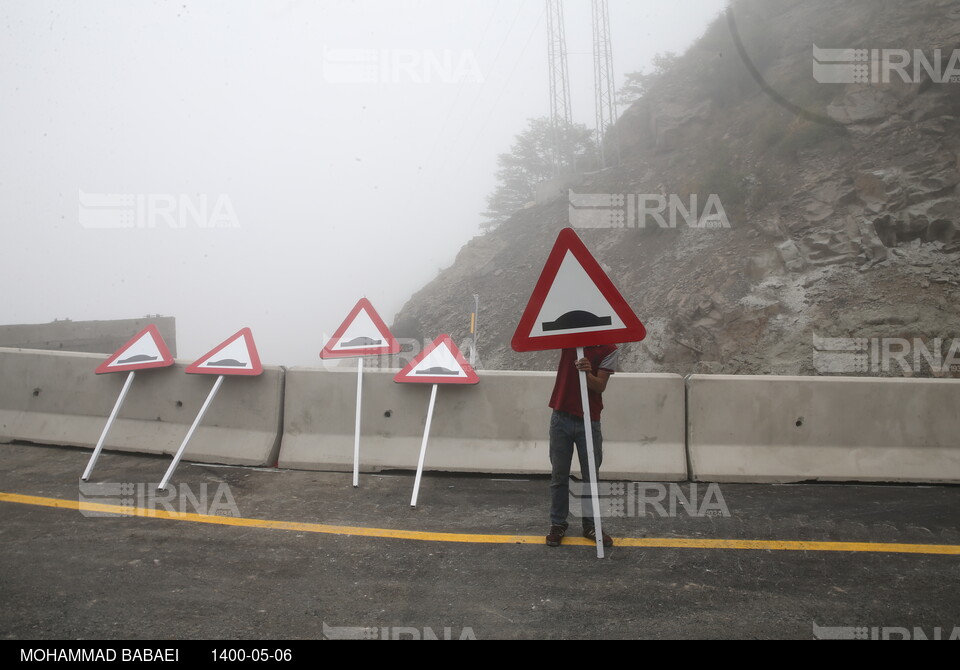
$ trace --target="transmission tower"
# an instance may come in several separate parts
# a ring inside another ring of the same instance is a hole
[[[548,62],[550,81],[550,116],[554,147],[554,169],[556,176],[573,169],[572,148],[567,140],[572,119],[565,33],[562,0],[546,0],[546,9],[548,40]]]
[[[592,0],[593,50],[594,62],[596,128],[598,151],[601,169],[620,163],[619,141],[616,136],[615,123],[617,116],[609,12],[607,0]]]

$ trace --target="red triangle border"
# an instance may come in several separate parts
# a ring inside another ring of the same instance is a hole
[[[156,325],[150,324],[135,335],[95,369],[95,374],[102,374],[132,371],[172,366],[175,362]],[[112,363],[120,358],[128,348],[143,337],[148,331],[152,336],[161,356],[161,360],[157,361],[145,362],[113,367],[107,367]]]
[[[616,344],[644,340],[647,331],[632,309],[572,228],[565,228],[560,231],[541,273],[511,341],[511,347],[518,352],[525,352],[582,347],[603,344]],[[568,250],[572,254],[623,322],[626,327],[609,330],[531,337],[536,319],[550,290]]]
[[[361,298],[325,345],[320,353],[321,359],[357,357],[379,355],[389,355],[399,353],[401,348],[399,343],[394,337],[388,327],[367,298]],[[366,310],[374,324],[387,339],[387,344],[363,349],[352,349],[348,351],[337,351],[332,349],[337,343],[358,315],[361,309]]]
[[[264,371],[253,339],[251,328],[247,327],[242,329],[222,342],[203,356],[195,361],[185,369],[185,373],[192,374],[226,375],[243,376],[258,376]],[[241,337],[244,338],[251,359],[252,369],[230,367],[216,368],[200,368],[200,366],[228,345]]]
[[[461,385],[470,385],[479,383],[480,379],[473,367],[466,361],[462,353],[448,334],[443,334],[438,337],[412,360],[399,372],[395,376],[393,381],[399,383],[407,383]],[[414,368],[437,348],[445,343],[467,376],[466,377],[430,376],[423,375],[415,377],[408,375]]]

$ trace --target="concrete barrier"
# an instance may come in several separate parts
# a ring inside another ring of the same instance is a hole
[[[497,473],[549,473],[548,436],[550,410],[547,406],[556,373],[481,371],[481,382],[475,386],[441,386],[438,390],[425,465],[425,470]],[[604,455],[601,479],[686,480],[686,458],[684,446],[684,383],[679,375],[620,373],[612,377],[604,397],[605,408],[603,413]],[[287,371],[283,438],[280,455],[280,467],[343,471],[352,471],[356,389],[356,371],[293,368]],[[431,386],[393,383],[394,371],[364,371],[362,409],[361,470],[416,469]]]
[[[0,442],[26,441],[44,444],[94,447],[128,374],[94,375],[94,370],[106,355],[14,349],[0,349]],[[186,449],[184,460],[261,466],[276,464],[279,451],[282,410],[284,369],[266,365],[261,377],[227,378]],[[214,383],[215,376],[184,374],[185,363],[179,362],[172,367],[139,371],[105,443],[104,449],[159,454],[173,454],[180,445]]]
[[[87,321],[60,320],[45,324],[0,325],[0,348],[13,348],[109,354],[117,350],[129,341],[132,337],[151,324],[156,326],[172,355],[177,357],[175,317],[158,316],[134,319]]]
[[[810,480],[912,482],[960,482],[960,380],[815,377],[713,376],[693,375],[687,381],[688,444],[691,478],[704,481],[784,482]]]

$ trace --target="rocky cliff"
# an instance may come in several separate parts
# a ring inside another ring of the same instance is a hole
[[[784,374],[853,373],[823,366],[821,338],[850,338],[868,358],[882,350],[891,355],[941,340],[941,363],[960,334],[960,133],[960,81],[950,82],[951,61],[960,80],[960,6],[950,0],[741,0],[711,26],[688,52],[670,62],[617,122],[622,164],[598,173],[574,176],[539,204],[529,206],[496,229],[467,243],[454,263],[408,301],[392,325],[396,336],[425,340],[447,331],[460,343],[469,337],[469,312],[474,292],[480,296],[478,341],[481,366],[491,369],[553,369],[557,353],[519,354],[510,350],[510,339],[558,230],[577,221],[569,192],[615,194],[626,227],[577,230],[648,328],[646,341],[624,346],[623,370],[643,372]],[[867,50],[851,53],[847,63],[865,63],[854,82],[828,83],[814,58],[815,48]],[[863,373],[960,376],[923,357],[913,366],[867,365]],[[683,217],[694,194],[701,210],[713,194],[722,208],[721,217]],[[889,69],[906,58],[916,61],[921,53],[932,65]]]

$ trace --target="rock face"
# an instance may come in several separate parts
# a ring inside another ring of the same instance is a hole
[[[909,3],[880,0],[742,0],[734,4],[734,17],[721,18],[618,121],[622,165],[568,182],[576,193],[622,194],[624,227],[577,231],[649,329],[645,342],[624,345],[624,371],[693,373],[813,374],[861,372],[823,365],[821,342],[842,338],[875,344],[872,355],[894,342],[915,348],[941,339],[943,366],[922,357],[915,365],[867,365],[870,374],[960,376],[948,359],[954,337],[960,354],[960,84],[933,81],[923,69],[908,81],[820,84],[811,75],[812,47],[878,49],[889,46],[941,52],[944,69],[960,43],[960,16],[952,0],[919,0]],[[499,228],[466,244],[454,265],[409,300],[393,326],[398,336],[428,339],[448,331],[460,342],[468,337],[472,294],[480,295],[479,336],[480,367],[496,369],[553,369],[557,353],[516,354],[508,344],[558,230],[579,220],[567,198],[551,198],[518,213]],[[695,194],[700,210],[712,194],[723,207],[711,217],[683,217]],[[670,211],[653,212],[658,203],[668,203]]]

